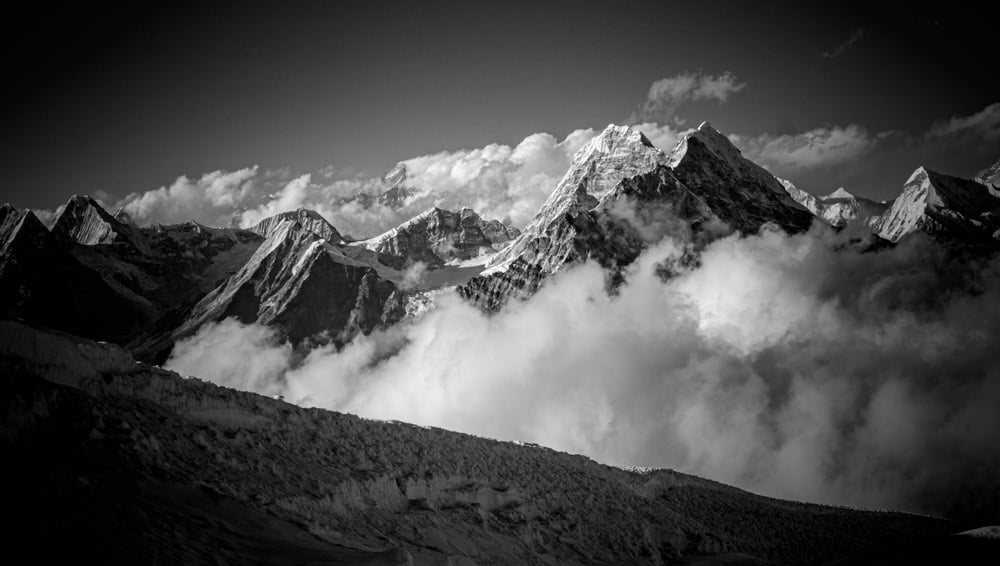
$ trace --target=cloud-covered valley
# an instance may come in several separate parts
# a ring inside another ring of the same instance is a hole
[[[420,319],[357,339],[339,351],[329,347],[294,351],[269,329],[228,320],[208,327],[175,348],[168,367],[226,385],[282,396],[296,403],[546,445],[618,465],[672,467],[777,497],[971,517],[988,517],[997,498],[996,474],[1000,467],[1000,299],[1000,262],[958,258],[921,236],[908,238],[892,249],[861,254],[845,244],[847,236],[818,227],[795,237],[770,228],[749,237],[730,236],[716,241],[703,250],[699,264],[666,281],[659,266],[676,260],[683,251],[679,242],[667,237],[640,255],[619,293],[609,297],[601,269],[589,263],[558,273],[533,297],[490,317],[450,295]]]

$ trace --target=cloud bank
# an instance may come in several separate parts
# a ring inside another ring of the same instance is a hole
[[[881,140],[891,135],[890,133],[872,134],[859,125],[851,124],[847,126],[829,126],[817,128],[796,134],[775,135],[766,133],[756,136],[731,135],[729,139],[740,148],[746,157],[765,166],[774,171],[779,172],[779,176],[791,176],[803,170],[840,165],[856,161],[873,151]]]
[[[490,318],[452,296],[416,322],[357,339],[338,352],[322,346],[279,369],[273,360],[287,359],[288,348],[272,333],[233,322],[219,324],[180,344],[168,367],[232,385],[244,372],[249,377],[237,386],[273,394],[275,383],[288,400],[383,419],[397,419],[494,437],[535,442],[613,464],[670,467],[779,497],[986,519],[996,517],[1000,492],[995,480],[1000,463],[1000,297],[1000,263],[980,262],[967,270],[923,237],[907,238],[895,249],[864,255],[843,247],[839,236],[818,227],[795,237],[768,228],[755,236],[722,238],[705,248],[700,265],[666,282],[659,278],[657,266],[680,256],[681,245],[668,238],[643,253],[618,296],[608,297],[600,268],[587,264],[557,274],[528,302],[514,304]],[[244,346],[237,356],[219,345],[237,341]],[[271,368],[267,377],[246,367]]]
[[[515,145],[491,144],[481,148],[446,151],[401,161],[407,172],[405,186],[416,191],[397,208],[352,198],[363,191],[374,195],[386,188],[379,178],[330,179],[330,168],[292,178],[287,170],[262,171],[257,165],[231,172],[222,170],[206,173],[199,178],[179,177],[170,186],[126,196],[113,206],[123,207],[138,224],[185,222],[191,220],[214,226],[226,226],[235,223],[246,228],[271,215],[304,207],[316,210],[343,232],[359,237],[374,236],[434,206],[453,209],[470,206],[485,217],[501,219],[517,225],[526,223],[549,195],[570,164],[572,156],[598,132],[592,129],[577,129],[561,139],[547,133],[534,133]],[[645,129],[667,142],[674,138],[671,129],[646,123]]]

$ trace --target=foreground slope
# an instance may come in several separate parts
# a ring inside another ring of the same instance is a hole
[[[62,551],[76,561],[99,558],[112,562],[185,562],[375,564],[671,564],[676,563],[813,564],[917,541],[960,528],[940,519],[885,512],[868,512],[774,500],[670,470],[632,472],[601,465],[585,458],[530,445],[494,441],[432,428],[368,420],[334,412],[296,407],[281,401],[213,385],[133,361],[121,348],[39,330],[16,322],[0,321],[0,408],[5,416],[0,442],[9,482],[16,487],[7,511],[18,518],[11,541],[32,548],[34,557]]]

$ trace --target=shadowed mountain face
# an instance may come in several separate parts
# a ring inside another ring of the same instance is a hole
[[[813,564],[919,541],[928,535],[952,532],[960,527],[934,518],[883,512],[869,512],[773,500],[669,470],[630,472],[536,446],[489,440],[438,429],[367,420],[334,412],[299,408],[277,400],[217,386],[135,362],[119,347],[36,330],[18,323],[0,321],[0,367],[4,376],[0,401],[6,418],[0,448],[6,460],[19,462],[7,472],[18,487],[10,508],[19,518],[14,543],[28,545],[55,538],[71,545],[75,558],[138,561],[369,564],[667,564],[680,563]]]
[[[5,204],[0,210],[0,316],[25,318],[47,326],[58,328],[104,340],[121,340],[136,332],[143,317],[140,306],[117,293],[96,273],[83,265],[63,249],[62,245],[30,211],[19,211]]]
[[[380,278],[373,268],[338,260],[326,240],[296,220],[284,220],[239,271],[203,298],[192,310],[189,316],[173,334],[174,339],[189,335],[205,323],[232,317],[244,322],[255,322],[280,327],[293,343],[321,333],[327,333],[341,344],[361,332],[369,332],[378,325],[393,322],[402,316],[402,304],[394,284]]]

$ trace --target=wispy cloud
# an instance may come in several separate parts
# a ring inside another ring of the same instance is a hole
[[[939,138],[961,136],[971,136],[980,138],[986,141],[993,141],[1000,140],[1000,101],[986,107],[977,113],[967,116],[954,116],[949,119],[934,123],[926,134],[927,138]]]
[[[650,87],[646,99],[633,114],[631,122],[648,121],[668,122],[673,118],[678,108],[686,102],[700,100],[714,100],[724,104],[730,96],[746,88],[746,83],[740,81],[731,73],[727,71],[718,76],[696,72],[687,72],[655,81]]]
[[[853,48],[856,43],[861,40],[866,31],[864,27],[858,27],[853,32],[849,38],[830,51],[826,51],[822,53],[822,57],[832,59],[838,58],[844,55]]]
[[[766,133],[755,136],[730,135],[730,139],[741,149],[746,157],[768,167],[781,176],[786,176],[807,169],[833,165],[840,165],[854,161],[872,151],[890,132],[871,134],[864,127],[854,124],[844,126],[825,126],[795,134],[774,135]]]

